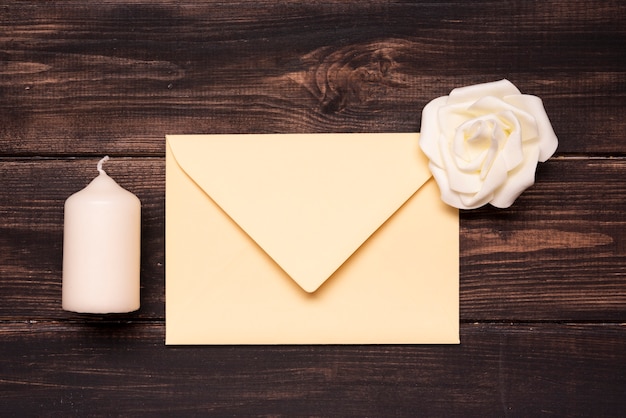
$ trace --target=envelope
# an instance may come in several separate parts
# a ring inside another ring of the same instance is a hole
[[[167,135],[166,140],[166,344],[376,344],[459,343],[459,290],[458,211],[443,203],[414,133],[374,134]]]

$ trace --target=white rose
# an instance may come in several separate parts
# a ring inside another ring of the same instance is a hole
[[[533,184],[538,161],[544,162],[555,153],[558,142],[541,100],[537,96],[523,95],[508,79],[494,82],[453,89],[450,94],[433,100],[423,108],[420,138],[420,146],[430,161],[429,167],[439,186],[442,200],[452,206],[463,209],[478,208],[488,203],[499,208],[509,207],[524,190]]]

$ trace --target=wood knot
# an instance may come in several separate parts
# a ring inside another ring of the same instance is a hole
[[[303,63],[309,68],[304,72],[289,75],[291,79],[306,87],[319,101],[321,111],[325,113],[335,113],[374,100],[380,99],[387,95],[389,87],[396,87],[402,84],[400,77],[396,72],[398,65],[398,56],[404,53],[407,49],[406,42],[393,40],[352,45],[336,50],[326,47],[314,51],[303,57]]]

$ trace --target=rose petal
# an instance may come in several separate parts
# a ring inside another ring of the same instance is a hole
[[[446,97],[440,97],[433,100],[425,106],[422,112],[422,121],[419,142],[420,147],[426,156],[437,165],[443,167],[443,163],[440,156],[439,152],[440,131],[437,123],[438,119],[437,115],[440,107],[446,103]]]
[[[493,196],[494,195],[488,195],[484,197],[484,198],[480,200],[476,200],[475,196],[471,195],[459,194],[461,203],[457,208],[461,209],[465,209],[467,210],[479,208],[489,203]]]
[[[453,89],[449,95],[448,104],[452,104],[462,102],[472,102],[482,97],[487,96],[503,97],[516,94],[522,94],[509,80],[504,79],[498,81],[479,84],[457,88]]]
[[[554,154],[558,146],[558,140],[549,119],[544,107],[543,102],[539,97],[530,95],[520,95],[516,96],[507,97],[506,101],[519,108],[533,114],[537,127],[540,151],[538,161],[544,162]]]
[[[450,145],[455,163],[463,172],[480,170],[489,145],[490,137],[483,121],[479,120],[469,120],[457,128],[453,139]]]
[[[442,201],[451,206],[462,209],[474,209],[469,207],[466,207],[461,200],[459,193],[454,191],[449,187],[448,178],[446,171],[432,164],[429,164],[429,167],[437,184],[439,188]]]
[[[513,112],[509,110],[502,112],[498,115],[501,118],[506,120],[509,124],[513,126],[513,129],[509,135],[501,151],[502,157],[504,158],[507,170],[507,172],[518,166],[522,161],[524,157],[522,141],[521,127],[518,120]]]
[[[503,160],[500,159],[496,159],[484,180],[480,189],[476,194],[467,198],[462,197],[461,199],[466,206],[474,206],[480,202],[484,201],[487,198],[491,199],[497,189],[499,189],[502,185],[506,185],[507,179],[507,170]]]
[[[537,147],[533,145],[525,146],[525,158],[522,164],[513,171],[508,173],[508,179],[505,185],[495,192],[493,198],[489,203],[495,207],[502,208],[510,207],[521,193],[534,184],[539,151]]]
[[[499,98],[491,96],[481,98],[468,109],[477,114],[481,114],[495,112],[508,111],[512,112],[519,121],[522,128],[522,140],[527,140],[532,139],[538,136],[538,131],[536,127],[536,120],[532,113],[527,112],[523,107],[519,107]],[[516,97],[514,96],[509,96],[509,98]]]
[[[457,103],[457,104],[441,106],[437,115],[438,117],[438,124],[440,131],[444,133],[447,138],[452,138],[455,134],[458,128],[468,120],[473,118],[474,115],[467,110],[471,103]]]
[[[448,182],[450,189],[460,193],[475,193],[480,190],[482,181],[480,179],[477,172],[471,173],[466,173],[459,169],[451,155],[448,144],[441,142],[440,145],[441,151],[441,155],[443,163],[442,167],[447,172],[448,178]]]

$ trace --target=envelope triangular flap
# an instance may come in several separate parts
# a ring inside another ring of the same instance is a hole
[[[314,292],[391,216],[432,176],[417,146],[418,134],[274,134],[252,135],[168,135],[168,143],[178,164],[215,203],[226,213],[305,291]]]

